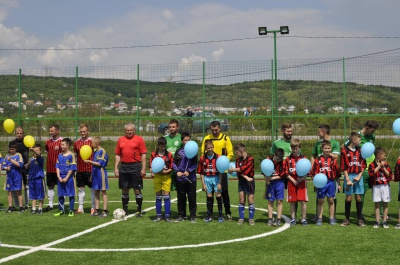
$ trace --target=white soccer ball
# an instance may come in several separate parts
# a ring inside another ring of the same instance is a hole
[[[113,215],[114,219],[119,220],[120,220],[124,218],[126,214],[124,210],[120,208],[119,208],[115,210],[114,209]]]

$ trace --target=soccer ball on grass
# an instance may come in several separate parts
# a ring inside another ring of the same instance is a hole
[[[124,210],[120,208],[119,208],[115,210],[114,209],[113,215],[114,219],[119,220],[120,220],[124,218],[126,214]]]

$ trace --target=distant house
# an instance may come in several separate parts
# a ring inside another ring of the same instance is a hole
[[[26,100],[25,103],[27,105],[34,105],[34,100]]]
[[[43,106],[43,103],[39,101],[38,101],[34,103],[34,106]]]

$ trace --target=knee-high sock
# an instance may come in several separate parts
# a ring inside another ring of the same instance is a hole
[[[222,216],[222,197],[220,196],[221,197],[216,197],[218,208],[219,217],[220,216]]]
[[[345,215],[346,219],[349,219],[350,215],[351,206],[351,202],[349,202],[345,201]]]
[[[137,207],[137,212],[139,212],[140,213],[142,209],[142,204],[143,198],[142,194],[138,194],[135,196]]]
[[[158,217],[161,217],[162,213],[162,196],[156,196],[156,200],[155,204],[156,208],[156,213]]]
[[[255,207],[255,205],[254,204],[250,204],[249,207],[249,219],[254,219]]]
[[[164,201],[165,217],[166,218],[170,218],[171,210],[170,200],[170,196],[169,195],[167,196],[163,196]]]
[[[78,190],[78,206],[79,204],[78,209],[81,211],[83,211],[83,207],[85,195],[85,188],[83,187],[79,187]]]
[[[239,219],[244,219],[244,216],[245,208],[244,204],[239,204],[238,210],[239,214]]]
[[[129,194],[122,194],[122,204],[123,210],[124,210],[126,214],[128,214],[128,210],[129,198]]]
[[[29,187],[30,186],[26,185],[24,191],[25,204],[26,206],[29,205]]]
[[[54,197],[55,194],[54,189],[48,189],[48,196],[49,206],[52,207],[53,207],[53,203]]]
[[[75,197],[73,196],[69,196],[69,209],[70,211],[74,211],[74,209]]]
[[[363,206],[361,201],[359,202],[356,201],[356,206],[357,216],[358,220],[361,220],[362,218],[362,210]]]
[[[59,210],[63,212],[65,212],[64,205],[65,200],[64,196],[60,196],[58,197],[59,203]]]
[[[207,203],[206,201],[207,207],[207,215],[211,216],[213,213],[213,197],[207,197]]]

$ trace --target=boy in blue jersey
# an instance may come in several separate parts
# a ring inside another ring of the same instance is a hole
[[[22,172],[21,170],[23,166],[23,159],[21,154],[17,152],[17,146],[12,144],[9,148],[9,152],[3,160],[2,169],[6,170],[6,185],[5,189],[8,193],[8,203],[9,207],[6,211],[6,213],[10,213],[15,210],[12,204],[12,196],[14,192],[18,198],[19,208],[19,214],[24,212],[22,193],[21,194],[22,186]]]
[[[90,163],[92,166],[92,171],[91,175],[92,179],[92,187],[95,192],[95,211],[90,216],[97,216],[101,218],[109,217],[108,204],[108,200],[107,191],[109,187],[108,182],[108,177],[106,168],[108,164],[108,155],[104,148],[101,147],[101,138],[97,136],[92,138],[92,147],[96,150],[93,156],[93,160],[84,160],[85,163]],[[103,198],[103,210],[100,214],[100,192]]]
[[[58,182],[58,192],[59,208],[60,212],[53,215],[56,216],[60,216],[65,214],[64,205],[64,196],[69,196],[69,212],[68,216],[73,217],[74,215],[75,189],[74,178],[74,174],[77,169],[77,166],[74,154],[70,151],[70,147],[73,142],[68,138],[64,138],[61,142],[62,153],[58,155],[58,158],[56,164],[56,171]]]
[[[42,146],[39,144],[37,144],[31,149],[33,153],[33,157],[29,159],[28,163],[25,166],[26,170],[29,170],[28,176],[29,190],[29,196],[32,201],[32,207],[31,214],[43,214],[43,201],[45,197],[44,182],[44,174],[43,170],[44,164],[44,159],[41,154],[42,150]],[[39,201],[39,206],[38,210],[36,210],[37,201]]]

